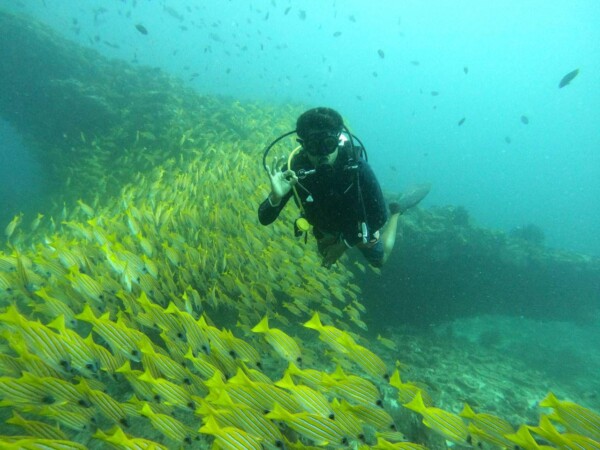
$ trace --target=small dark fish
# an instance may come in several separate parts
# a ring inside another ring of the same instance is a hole
[[[298,16],[301,20],[305,20],[307,15],[305,10],[301,10],[298,12]]]
[[[347,18],[352,22],[356,22],[356,19],[354,15],[351,15]]]
[[[390,170],[396,172],[397,170],[397,168],[396,167],[392,165],[391,167],[390,165]]]
[[[377,52],[380,58],[383,59],[385,58],[385,54],[383,50],[379,48]]]
[[[521,117],[521,122],[526,125],[529,124],[529,120],[527,116],[523,115]]]
[[[142,25],[140,24],[136,24],[135,27],[141,34],[146,35],[148,34],[148,30]]]
[[[372,73],[373,78],[374,77],[378,77],[378,73],[375,71],[373,72]]]
[[[333,37],[337,37],[341,36],[342,32],[338,31],[337,31],[333,33]]]
[[[284,12],[284,15],[287,15],[291,9],[291,7],[287,7]]]
[[[439,94],[439,92],[437,91],[431,91],[430,94],[432,96],[438,96]]]
[[[558,87],[561,88],[567,85],[578,75],[580,69],[576,69],[566,74],[560,81]]]
[[[465,122],[466,118],[464,117],[458,121],[458,126],[460,126]]]
[[[505,137],[505,141],[508,145],[509,144],[512,142],[510,137],[508,136]]]
[[[419,66],[420,64],[421,63],[417,60],[413,60],[409,62],[414,66]]]
[[[463,72],[466,74],[468,74],[469,70],[470,69],[466,66],[463,67]]]
[[[179,21],[183,21],[184,20],[184,16],[178,12],[178,11],[171,7],[167,6],[163,6],[163,10],[169,15],[175,19]]]

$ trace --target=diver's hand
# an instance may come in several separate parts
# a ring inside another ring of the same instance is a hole
[[[322,252],[323,257],[322,264],[323,267],[329,268],[336,263],[339,258],[343,255],[347,248],[346,244],[341,240],[325,248]]]
[[[294,171],[290,170],[283,171],[278,168],[285,158],[276,159],[268,171],[271,184],[271,191],[270,198],[272,203],[277,204],[291,189],[299,180]]]

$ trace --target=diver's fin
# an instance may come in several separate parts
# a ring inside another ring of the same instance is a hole
[[[403,213],[407,210],[415,206],[425,198],[431,189],[431,183],[425,183],[411,186],[398,200],[390,203],[389,206],[391,214]]]

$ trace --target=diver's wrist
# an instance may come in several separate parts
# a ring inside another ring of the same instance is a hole
[[[282,197],[277,196],[277,195],[272,192],[271,192],[268,197],[269,202],[272,207],[276,207],[280,204]]]

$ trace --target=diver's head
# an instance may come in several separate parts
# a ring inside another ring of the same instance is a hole
[[[296,131],[298,137],[297,141],[301,144],[303,148],[307,153],[311,161],[316,165],[333,163],[336,157],[341,133],[344,127],[343,119],[339,113],[331,108],[323,107],[318,107],[305,112],[297,118]]]

